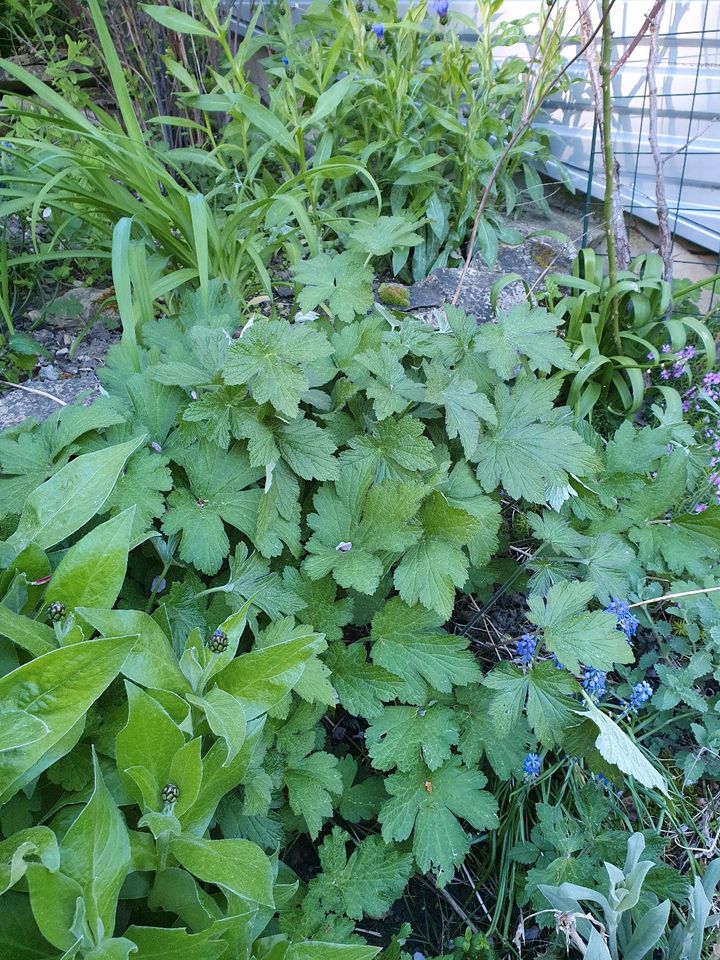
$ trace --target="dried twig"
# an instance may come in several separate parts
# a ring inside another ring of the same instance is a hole
[[[666,0],[656,0],[653,8],[647,15],[643,25],[638,33],[618,60],[611,72],[611,80],[624,65],[641,41],[647,32],[651,27],[653,21],[661,11]]]

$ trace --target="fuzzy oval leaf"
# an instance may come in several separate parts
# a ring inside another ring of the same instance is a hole
[[[594,722],[600,732],[594,744],[604,759],[618,767],[622,772],[635,778],[646,787],[655,788],[667,796],[668,790],[665,778],[646,758],[639,748],[615,722],[592,703],[588,703],[588,710],[584,712],[578,711],[579,715],[588,718]]]
[[[0,803],[4,803],[25,783],[28,772],[36,776],[45,769],[44,758],[51,762],[57,759],[52,749],[62,741],[85,715],[90,706],[114,679],[135,642],[135,638],[121,637],[74,644],[52,651],[25,664],[0,679],[0,701],[9,708],[24,710],[46,724],[48,731],[43,737],[19,749],[0,755]]]
[[[274,907],[272,888],[272,867],[269,859],[257,845],[245,840],[206,840],[196,837],[185,836],[173,838],[170,845],[171,854],[191,873],[204,882],[218,885],[244,900],[264,906]]]
[[[9,542],[19,550],[31,542],[43,549],[53,546],[74,533],[97,513],[110,495],[122,468],[129,456],[145,442],[145,436],[77,457],[32,492],[25,502],[18,526]]]

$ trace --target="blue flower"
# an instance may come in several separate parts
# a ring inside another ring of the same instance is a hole
[[[554,662],[555,669],[560,670],[565,670],[565,664],[561,663],[556,654],[553,654],[552,659],[553,664]]]
[[[596,773],[594,777],[595,782],[609,789],[610,789],[612,785],[609,780],[605,775],[601,773]]]
[[[384,37],[384,24],[380,23],[376,23],[372,25],[372,30],[378,40],[382,40]]]
[[[437,15],[442,23],[446,23],[449,6],[448,0],[436,0],[434,7]]]
[[[524,634],[516,643],[516,655],[521,665],[525,667],[529,666],[533,659],[537,645],[537,638],[531,634]]]
[[[606,673],[591,667],[585,667],[583,671],[581,683],[583,688],[588,692],[593,700],[598,701],[602,698],[606,691]]]
[[[289,66],[289,59],[287,56],[283,56],[281,59],[282,64],[286,67]]]
[[[540,772],[542,765],[542,761],[540,757],[537,753],[528,753],[523,762],[523,770],[526,777],[530,780],[535,781]]]
[[[615,615],[617,619],[617,629],[625,633],[628,643],[636,632],[639,625],[639,621],[631,611],[628,603],[617,598],[612,598],[610,602],[605,609],[607,612]]]
[[[630,699],[627,706],[628,710],[634,713],[638,712],[641,706],[650,700],[654,692],[650,684],[646,681],[642,681],[635,684],[632,688]]]

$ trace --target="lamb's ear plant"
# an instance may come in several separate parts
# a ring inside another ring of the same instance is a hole
[[[643,887],[654,864],[652,860],[640,860],[646,843],[642,833],[635,833],[628,839],[626,860],[622,868],[605,862],[608,882],[604,890],[565,882],[558,886],[540,885],[540,891],[550,904],[555,915],[555,924],[561,935],[584,955],[596,957],[600,960],[642,960],[660,950],[666,960],[700,960],[711,932],[720,922],[720,913],[713,909],[713,897],[720,875],[720,860],[711,861],[703,877],[697,877],[679,919],[673,924],[670,919],[670,900],[661,901]]]

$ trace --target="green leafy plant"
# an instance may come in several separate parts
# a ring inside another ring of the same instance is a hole
[[[687,915],[670,927],[670,904],[668,900],[660,902],[644,889],[644,881],[653,866],[652,860],[640,860],[646,842],[642,834],[636,832],[628,839],[626,860],[622,869],[610,863],[605,863],[609,881],[606,892],[567,882],[557,887],[540,886],[540,890],[556,912],[558,929],[580,952],[602,958],[636,958],[640,960],[660,948],[664,957],[700,960],[709,933],[720,921],[720,914],[712,910],[712,898],[720,876],[720,862],[715,861],[708,867],[704,879],[697,878],[688,900]],[[584,911],[580,903],[589,903],[598,918]]]
[[[570,275],[551,275],[544,304],[563,321],[566,339],[579,368],[567,380],[567,401],[580,417],[590,417],[598,404],[619,416],[631,416],[640,410],[646,399],[648,373],[681,354],[690,339],[697,343],[706,371],[715,366],[715,344],[711,333],[700,318],[690,315],[674,316],[671,285],[663,279],[663,264],[660,256],[650,255],[636,259],[628,270],[619,272],[615,286],[611,286],[600,261],[591,249],[580,251]],[[667,404],[679,409],[681,395],[672,387],[662,384],[657,388]]]

